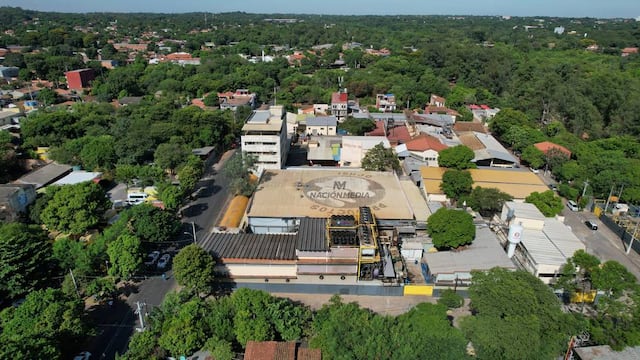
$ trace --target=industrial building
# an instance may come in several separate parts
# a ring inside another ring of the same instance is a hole
[[[525,198],[534,192],[544,192],[550,190],[539,177],[533,173],[519,169],[481,168],[483,169],[472,169],[468,170],[473,180],[473,187],[495,188],[512,196],[515,202],[523,202]],[[445,168],[429,167],[425,166],[420,168],[421,173],[423,189],[429,201],[447,201],[446,196],[440,187],[443,174],[448,170]]]
[[[557,218],[545,218],[534,205],[529,203],[507,202],[503,207],[499,222],[492,225],[503,246],[506,247],[511,243],[510,251],[513,255],[512,259],[522,268],[536,276],[546,283],[550,283],[559,273],[569,257],[572,257],[577,250],[585,250],[585,246],[580,239],[576,237],[570,229]],[[517,227],[518,239],[513,240],[513,227]]]
[[[429,213],[424,199],[410,180],[399,180],[394,172],[347,171],[340,169],[329,170],[312,168],[305,170],[267,170],[263,172],[257,190],[248,202],[234,199],[229,211],[218,228],[199,243],[218,259],[217,271],[236,281],[341,284],[401,284],[407,274],[398,244],[400,237],[414,235],[417,228],[424,227]],[[230,226],[234,231],[227,231]]]

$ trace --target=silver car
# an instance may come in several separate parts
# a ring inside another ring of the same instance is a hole
[[[157,268],[160,270],[164,270],[168,265],[170,261],[171,257],[171,255],[169,254],[164,254],[159,260],[157,264]]]

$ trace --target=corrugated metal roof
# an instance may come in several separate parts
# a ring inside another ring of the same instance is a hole
[[[323,218],[315,218],[305,217],[300,219],[299,230],[297,234],[296,249],[304,251],[325,251],[329,249],[328,242],[326,238],[326,223],[327,219]]]
[[[294,260],[297,235],[271,234],[238,234],[214,233],[206,236],[201,243],[202,248],[212,253],[216,258],[223,259],[227,258],[246,259],[283,260]]]

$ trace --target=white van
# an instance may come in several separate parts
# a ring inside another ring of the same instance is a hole
[[[579,211],[579,208],[576,202],[572,200],[569,200],[567,203],[567,207],[572,211]]]
[[[142,192],[129,192],[127,196],[127,203],[130,205],[135,205],[143,203],[149,196],[149,194]]]

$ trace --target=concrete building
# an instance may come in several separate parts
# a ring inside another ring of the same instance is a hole
[[[36,197],[35,187],[30,184],[0,184],[0,222],[7,222],[14,221],[22,215],[26,214],[28,206],[35,201]]]
[[[65,75],[69,89],[78,90],[89,87],[91,83],[95,78],[95,75],[93,69],[80,69],[66,72]]]
[[[514,255],[512,259],[522,268],[536,276],[546,283],[551,283],[561,270],[568,258],[573,256],[577,250],[586,250],[585,244],[573,234],[570,228],[557,219],[544,217],[533,204],[512,202],[506,202],[504,206],[500,217],[501,221],[495,228],[502,245],[506,247],[509,226],[517,224],[522,226],[521,242],[517,244]]]
[[[243,106],[248,106],[252,109],[255,109],[257,105],[257,94],[249,92],[249,90],[245,89],[239,89],[234,92],[217,93],[221,110],[231,110],[236,111],[238,107]]]
[[[331,114],[336,117],[339,122],[341,122],[345,120],[347,116],[348,110],[348,94],[345,92],[336,92],[332,94],[331,103]]]
[[[385,112],[392,112],[396,110],[396,99],[394,94],[377,94],[376,97],[376,107],[378,111]]]
[[[340,166],[346,167],[359,168],[361,167],[361,162],[363,158],[370,149],[379,144],[382,143],[385,148],[391,148],[389,141],[385,136],[342,136],[342,148],[341,153]]]
[[[14,183],[19,184],[29,184],[34,186],[36,190],[44,187],[64,177],[72,171],[72,167],[67,165],[59,164],[52,162],[42,167],[32,171],[16,180]]]
[[[315,136],[320,135],[331,136],[335,136],[337,131],[337,118],[334,116],[321,116],[317,117],[306,117],[306,131],[307,135]]]
[[[289,147],[289,143],[285,118],[285,114],[283,106],[271,106],[269,110],[255,110],[244,125],[242,129],[241,144],[242,150],[249,155],[254,155],[257,159],[256,166],[260,169],[281,169],[285,164]]]
[[[489,228],[485,226],[476,229],[476,236],[472,244],[459,251],[449,251],[425,252],[423,259],[428,277],[427,282],[440,286],[469,286],[471,279],[471,271],[476,270],[481,271],[490,269],[494,267],[500,267],[512,270],[517,270],[515,263],[508,258],[495,234]]]

